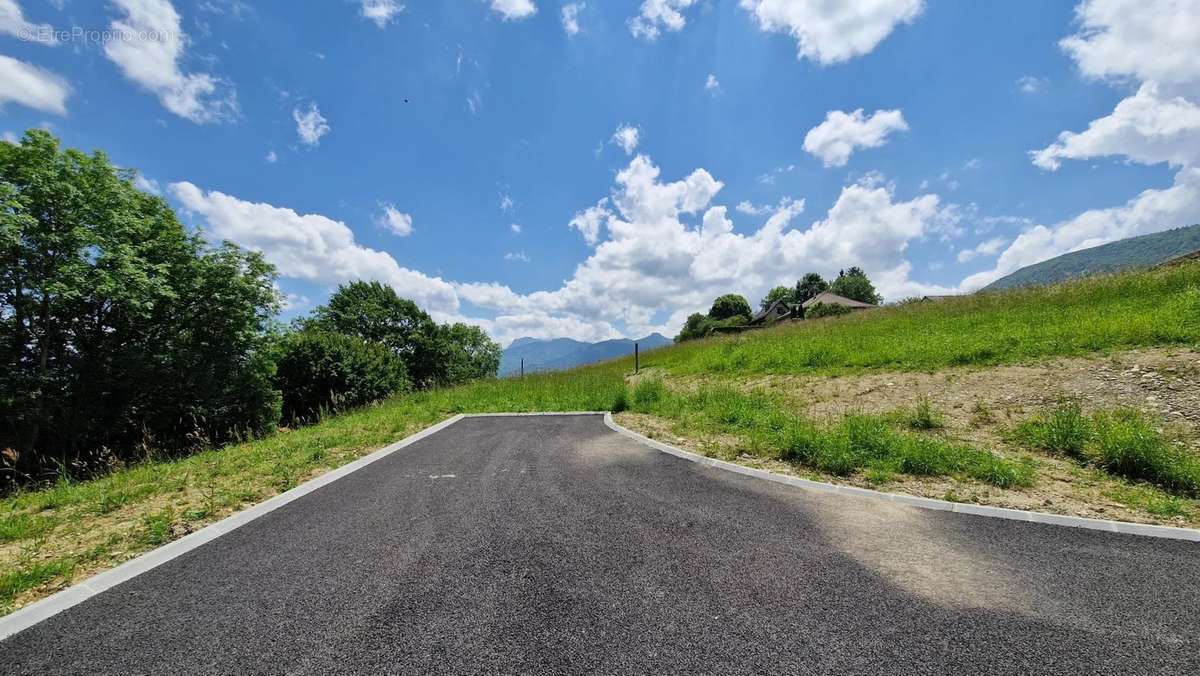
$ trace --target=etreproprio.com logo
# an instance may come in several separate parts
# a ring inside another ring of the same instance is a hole
[[[29,42],[55,43],[62,42],[105,43],[116,41],[123,42],[154,42],[165,43],[176,39],[176,35],[171,31],[122,29],[123,28],[91,29],[76,26],[69,29],[59,29],[46,25],[26,26],[17,29],[17,39]]]

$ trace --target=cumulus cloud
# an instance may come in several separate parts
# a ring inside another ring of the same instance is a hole
[[[202,218],[207,232],[213,240],[228,240],[247,248],[262,252],[284,277],[335,284],[350,280],[379,280],[394,287],[399,293],[442,317],[454,315],[458,309],[458,299],[453,286],[441,279],[401,267],[390,254],[360,245],[350,228],[343,223],[318,214],[299,214],[291,209],[247,201],[216,191],[204,191],[190,182],[170,183],[170,192],[186,211]]]
[[[180,17],[169,0],[112,0],[112,4],[123,15],[110,23],[111,30],[122,35],[150,35],[156,38],[136,39],[113,38],[104,43],[105,56],[120,68],[125,77],[158,97],[162,105],[172,113],[196,123],[228,121],[239,116],[235,89],[222,79],[207,73],[184,73],[180,66],[188,40],[181,28]]]
[[[635,126],[627,125],[620,125],[610,139],[610,143],[618,146],[628,155],[632,154],[639,144],[640,138],[640,128]]]
[[[1157,82],[1164,85],[1194,90],[1200,83],[1200,59],[1195,58],[1200,51],[1200,0],[1085,0],[1076,7],[1076,19],[1080,28],[1079,32],[1060,41],[1060,45],[1075,61],[1081,73],[1090,78]]]
[[[265,157],[265,161],[269,163],[276,163],[278,159],[277,153],[273,150],[270,150]]]
[[[410,235],[413,230],[413,220],[411,215],[400,211],[393,205],[385,202],[382,206],[383,210],[377,218],[376,222],[398,236],[403,237]]]
[[[516,223],[512,223],[510,226],[510,230],[515,234],[520,234],[522,231],[522,226]]]
[[[965,263],[977,257],[994,256],[1009,242],[1006,238],[999,237],[984,241],[972,248],[960,250],[957,257],[958,263]]]
[[[490,5],[492,10],[500,14],[505,21],[525,19],[533,15],[537,12],[537,8],[532,0],[491,0]]]
[[[825,0],[741,0],[740,6],[752,14],[762,31],[787,33],[797,41],[799,58],[807,58],[822,64],[838,63],[869,53],[901,23],[911,23],[924,9],[924,0],[873,0],[869,2],[829,2]]]
[[[676,181],[662,181],[659,170],[646,155],[639,155],[617,174],[611,195],[577,214],[570,223],[595,249],[560,289],[521,295],[500,284],[457,285],[462,299],[505,315],[570,317],[622,327],[628,336],[652,331],[675,332],[689,313],[705,309],[714,296],[734,290],[755,299],[776,283],[793,283],[799,271],[813,270],[829,276],[852,264],[865,267],[888,297],[945,291],[942,287],[913,282],[904,253],[912,242],[939,234],[958,221],[957,211],[930,194],[905,201],[896,199],[891,185],[882,181],[866,181],[846,186],[829,212],[803,230],[792,226],[805,207],[803,200],[781,200],[761,227],[748,233],[736,232],[726,207],[711,203],[724,185],[702,168]]]
[[[0,106],[11,102],[42,111],[66,115],[66,101],[71,92],[71,87],[63,78],[49,71],[11,57],[0,55]]]
[[[1119,102],[1111,114],[1091,122],[1086,130],[1078,133],[1067,131],[1061,133],[1057,142],[1041,150],[1030,152],[1036,166],[1051,170],[1058,169],[1063,159],[1085,159],[1102,156],[1123,155],[1133,161],[1145,164],[1167,163],[1176,167],[1200,164],[1200,106],[1181,97],[1164,96],[1156,83],[1150,82],[1142,85],[1134,95]]]
[[[16,0],[0,0],[0,33],[6,33],[27,41],[41,42],[45,44],[55,44],[51,33],[52,27],[48,24],[36,24],[26,20],[20,7]]]
[[[865,117],[862,108],[849,113],[837,110],[828,112],[824,121],[806,134],[803,146],[805,151],[821,159],[825,167],[843,167],[857,148],[875,148],[885,144],[890,134],[897,131],[907,131],[908,127],[900,110],[878,110],[869,117]]]
[[[404,10],[404,5],[396,0],[361,0],[360,13],[362,17],[373,22],[381,29],[386,27],[393,19],[397,15]]]
[[[714,73],[708,73],[705,84],[705,90],[715,94],[720,90],[720,84]]]
[[[696,4],[698,0],[644,0],[639,9],[639,14],[628,20],[628,27],[634,36],[653,41],[660,35],[661,30],[674,31],[680,31],[687,23],[682,11]]]
[[[306,111],[298,107],[294,109],[292,115],[297,127],[297,133],[302,143],[309,146],[319,146],[320,139],[331,131],[328,120],[322,116],[316,103],[311,101]]]
[[[563,5],[561,9],[561,20],[564,31],[568,35],[577,35],[580,31],[580,27],[578,21],[578,14],[585,6],[585,2],[572,2]]]

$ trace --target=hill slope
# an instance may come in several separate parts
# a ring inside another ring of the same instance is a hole
[[[1200,250],[1200,224],[1140,236],[1070,253],[1022,268],[988,285],[984,290],[995,290],[1053,283],[1088,275],[1115,272],[1126,269],[1151,267],[1180,256]]]
[[[561,370],[631,354],[636,341],[643,351],[657,348],[672,344],[673,340],[655,333],[637,340],[618,339],[589,343],[566,338],[547,340],[528,338],[517,339],[503,352],[499,372],[500,377],[520,372],[522,358],[526,373]]]

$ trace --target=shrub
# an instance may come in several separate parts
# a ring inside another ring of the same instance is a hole
[[[848,314],[853,311],[846,306],[835,304],[817,303],[806,309],[805,314],[805,319],[816,319],[826,317],[842,316]]]
[[[1094,430],[1093,442],[1088,451],[1094,463],[1113,473],[1135,479],[1142,479],[1157,483],[1171,491],[1192,495],[1200,494],[1200,460],[1178,448],[1173,447],[1153,425],[1136,409],[1118,409],[1113,411],[1099,412],[1093,416]]]
[[[283,393],[283,413],[285,421],[309,422],[329,413],[370,403],[409,388],[404,362],[383,344],[368,342],[358,337],[323,331],[302,331],[285,336],[279,347],[276,377],[276,384]]]
[[[1050,452],[1081,458],[1091,433],[1088,421],[1083,414],[1080,402],[1073,400],[1066,400],[1061,402],[1047,414],[1039,415],[1019,425],[1014,432],[1017,440],[1027,446]]]

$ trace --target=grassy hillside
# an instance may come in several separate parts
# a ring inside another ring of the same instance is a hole
[[[1044,285],[1089,275],[1118,272],[1125,269],[1148,268],[1185,254],[1200,251],[1200,224],[1131,238],[1066,254],[1023,268],[990,284],[985,290],[999,290],[1034,285]]]
[[[1032,464],[926,435],[936,422],[930,411],[901,411],[884,416],[858,416],[828,423],[803,419],[774,397],[717,386],[693,392],[669,392],[654,380],[628,387],[629,357],[564,372],[481,382],[455,388],[406,395],[314,425],[180,459],[151,459],[92,481],[29,490],[0,499],[0,613],[199,528],[455,413],[500,411],[636,410],[712,433],[738,437],[777,460],[838,475],[867,471],[882,481],[897,474],[964,477],[1000,488],[1036,482]],[[1096,278],[1056,286],[881,309],[860,314],[687,343],[643,355],[643,366],[663,375],[707,374],[710,381],[763,373],[835,374],[868,370],[920,371],[959,366],[981,366],[1152,345],[1200,345],[1200,264]]]

